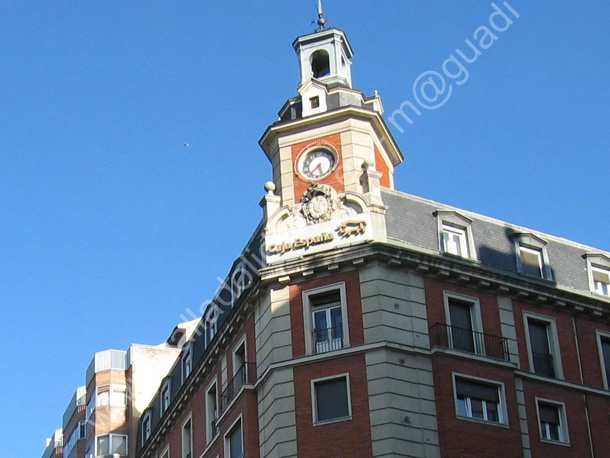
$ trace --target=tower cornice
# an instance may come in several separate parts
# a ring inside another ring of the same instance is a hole
[[[352,106],[347,106],[316,115],[305,118],[288,121],[279,122],[268,127],[259,141],[259,144],[269,159],[272,159],[271,154],[272,146],[281,136],[300,131],[339,122],[350,118],[363,119],[369,121],[373,126],[385,150],[393,165],[396,166],[405,159],[381,115],[376,111],[360,107]]]

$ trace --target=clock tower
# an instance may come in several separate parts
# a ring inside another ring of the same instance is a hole
[[[320,4],[318,31],[298,38],[292,43],[298,57],[300,78],[296,96],[288,100],[279,112],[279,119],[266,130],[259,143],[272,164],[274,181],[266,183],[267,194],[261,203],[265,212],[265,228],[268,262],[283,260],[296,255],[301,256],[358,241],[385,241],[385,208],[381,194],[381,187],[394,189],[393,171],[404,159],[382,117],[383,107],[379,94],[368,96],[352,87],[352,63],[353,51],[345,32],[334,28],[326,28]],[[293,244],[304,240],[307,246],[294,248]]]

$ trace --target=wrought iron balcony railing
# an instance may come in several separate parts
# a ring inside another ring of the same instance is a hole
[[[502,337],[447,325],[440,323],[436,323],[430,329],[430,336],[433,346],[448,348],[507,361],[511,358],[508,346],[508,340]]]
[[[341,349],[344,347],[343,342],[343,326],[337,326],[329,328],[314,330],[312,334],[313,352],[314,354],[318,354]]]
[[[237,371],[221,395],[221,411],[224,411],[244,385],[252,384],[255,380],[255,363],[244,363]]]
[[[553,355],[546,353],[540,353],[532,352],[532,356],[534,368],[534,372],[537,374],[549,377],[555,377],[555,372],[553,360]]]

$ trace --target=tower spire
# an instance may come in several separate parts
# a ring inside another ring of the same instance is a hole
[[[318,4],[317,8],[318,14],[318,19],[317,24],[318,22],[319,27],[316,32],[324,31],[325,30],[325,26],[326,20],[324,17],[323,9],[322,0],[318,0]]]

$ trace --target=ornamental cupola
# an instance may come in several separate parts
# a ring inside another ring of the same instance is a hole
[[[299,82],[296,96],[288,100],[279,112],[279,119],[267,129],[260,141],[260,145],[272,164],[273,180],[266,185],[267,193],[261,204],[265,210],[267,245],[277,248],[276,239],[283,238],[289,241],[300,236],[321,237],[316,244],[323,248],[305,247],[302,252],[314,252],[342,240],[385,240],[385,209],[381,195],[381,187],[394,188],[393,174],[395,167],[404,160],[382,117],[383,107],[379,94],[368,96],[352,87],[352,60],[354,53],[345,32],[335,28],[327,28],[320,0],[318,4],[318,29],[312,33],[297,38],[293,43],[299,62]],[[331,244],[329,239],[331,232],[335,236]],[[287,257],[285,249],[281,256]],[[339,229],[346,222],[350,224]]]

